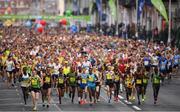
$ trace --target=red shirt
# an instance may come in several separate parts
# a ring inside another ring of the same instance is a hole
[[[125,68],[126,68],[124,64],[119,64],[119,71],[122,71],[120,72],[125,73]]]

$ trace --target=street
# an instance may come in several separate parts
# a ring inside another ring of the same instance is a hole
[[[180,98],[179,96],[180,92],[180,76],[176,77],[178,76],[174,77],[173,78],[169,85],[167,83],[163,86],[161,86],[160,92],[158,100],[158,104],[154,105],[153,103],[152,90],[151,85],[150,83],[147,89],[147,99],[143,104],[138,106],[137,101],[133,102],[127,102],[125,98],[125,94],[124,93],[120,95],[119,94],[120,102],[117,103],[112,100],[110,104],[108,102],[106,94],[104,89],[102,89],[101,95],[100,102],[92,106],[88,104],[83,105],[79,105],[77,101],[77,96],[75,99],[75,103],[73,104],[72,105],[71,100],[63,98],[62,104],[60,106],[59,104],[57,95],[55,91],[53,89],[52,99],[52,103],[50,107],[51,108],[42,107],[41,98],[39,99],[38,106],[38,111],[66,111],[178,111],[180,110],[180,106],[179,102]],[[15,88],[7,89],[2,81],[0,83],[0,90],[1,88],[0,95],[0,111],[31,111],[32,109],[32,103],[31,98],[28,99],[28,103],[25,107],[24,105],[22,97],[21,89],[19,87]]]

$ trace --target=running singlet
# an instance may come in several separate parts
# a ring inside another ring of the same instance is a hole
[[[155,74],[153,76],[153,84],[160,84],[160,76]]]
[[[174,58],[174,65],[178,65],[179,63],[180,56],[179,55],[175,55]]]
[[[108,80],[112,80],[112,75],[109,71],[107,74],[106,72],[106,79]]]
[[[69,79],[69,84],[71,85],[75,85],[76,83],[76,78],[75,73],[71,73],[68,75]]]
[[[88,76],[88,82],[92,83],[95,82],[95,75],[93,74],[89,75]]]
[[[132,78],[128,77],[127,77],[125,81],[125,83],[128,88],[132,88]]]
[[[35,76],[37,77],[32,77],[31,80],[31,87],[34,88],[40,88],[40,82],[39,77]]]
[[[85,74],[81,74],[81,83],[83,84],[87,84],[87,75]]]
[[[70,67],[64,67],[63,69],[63,73],[64,75],[68,75],[70,72]]]
[[[50,76],[45,76],[44,81],[44,83],[49,84],[51,83],[51,80]]]
[[[147,57],[145,57],[144,60],[144,66],[150,66],[150,59]]]
[[[140,79],[136,79],[136,84],[141,85],[142,84],[142,80]]]
[[[24,73],[22,76],[21,87],[29,87],[29,74],[24,75]]]
[[[115,75],[115,82],[121,81],[120,80],[120,76],[119,75]]]
[[[165,61],[161,61],[160,64],[160,70],[166,70],[166,68],[167,60],[163,60]]]
[[[96,84],[95,85],[96,76],[93,74],[90,75],[89,73],[88,78],[88,87],[95,88]]]
[[[64,84],[64,77],[63,76],[59,76],[58,79],[58,84]]]

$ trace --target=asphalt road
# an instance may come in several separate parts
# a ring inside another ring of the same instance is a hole
[[[38,105],[38,111],[59,111],[63,112],[68,111],[91,111],[89,112],[98,111],[126,111],[180,111],[180,102],[179,104],[180,99],[179,94],[180,96],[180,76],[173,77],[173,78],[169,85],[167,83],[163,86],[161,86],[158,101],[158,102],[155,106],[153,103],[152,88],[150,82],[147,89],[147,98],[143,104],[139,105],[137,104],[137,100],[134,102],[128,102],[126,101],[124,93],[119,95],[120,100],[121,99],[119,103],[112,101],[109,105],[105,91],[106,90],[102,90],[101,95],[100,102],[92,106],[88,104],[83,105],[79,105],[77,101],[77,97],[75,98],[75,102],[76,103],[72,104],[70,99],[68,98],[63,98],[62,103],[63,104],[59,105],[58,98],[56,92],[54,91],[52,95],[52,103],[50,107],[51,108],[42,107],[41,99],[39,100]],[[2,81],[0,81],[0,111],[32,111],[32,102],[30,97],[28,100],[28,104],[25,106],[23,102],[21,90],[19,87],[7,89]]]

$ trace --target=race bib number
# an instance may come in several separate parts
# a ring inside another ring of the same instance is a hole
[[[146,84],[147,84],[148,79],[147,81],[147,79],[143,79],[143,83]]]
[[[46,77],[45,80],[46,83],[50,83],[50,78],[48,77]]]
[[[144,65],[149,65],[149,61],[144,61]]]
[[[178,63],[178,59],[175,59],[175,63]]]
[[[161,67],[161,69],[165,69],[165,66],[164,63]]]
[[[93,82],[93,77],[91,75],[89,78],[90,83],[91,82]]]
[[[156,78],[155,77],[154,82],[155,84],[159,84],[161,82]]]
[[[117,74],[115,77],[116,82],[117,81],[121,80],[120,79],[120,78]]]
[[[38,85],[38,81],[33,79],[31,82],[33,86],[34,86]]]
[[[111,74],[107,74],[107,79],[112,79],[112,78]]]
[[[65,81],[61,78],[58,79],[59,84],[63,84],[64,82]]]
[[[86,79],[82,79],[82,83],[85,84],[87,83],[87,80]]]
[[[138,80],[140,79],[136,80],[136,84],[142,84],[142,80]]]
[[[75,82],[75,78],[73,77],[71,77],[70,80],[70,82]]]

